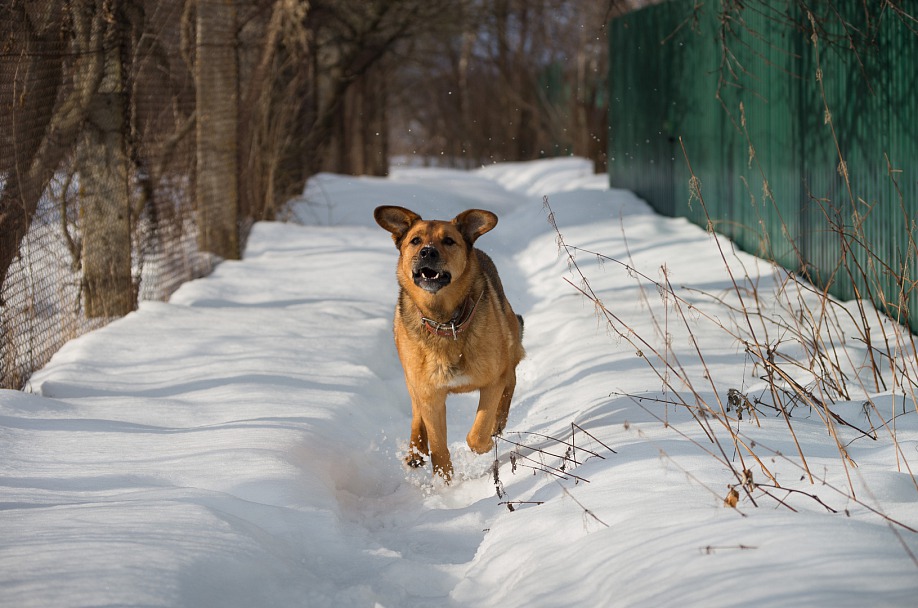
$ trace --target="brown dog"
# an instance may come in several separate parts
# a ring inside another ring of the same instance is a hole
[[[378,224],[391,233],[400,254],[397,270],[400,292],[395,314],[394,335],[412,403],[412,421],[410,447],[406,462],[415,467],[424,465],[423,454],[429,454],[435,471],[450,481],[452,469],[447,440],[446,398],[449,393],[480,391],[480,401],[475,419],[466,441],[475,453],[485,453],[493,447],[492,436],[500,434],[505,426],[516,381],[515,367],[524,356],[522,344],[522,317],[515,314],[506,298],[495,266],[487,254],[472,247],[477,238],[494,228],[498,216],[488,211],[474,209],[465,211],[450,221],[425,221],[411,210],[394,206],[382,206],[375,209],[374,216]]]

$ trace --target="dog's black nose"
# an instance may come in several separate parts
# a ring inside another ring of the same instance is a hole
[[[433,261],[438,260],[439,256],[439,251],[434,247],[429,245],[424,247],[420,250],[419,255],[420,259],[424,260]]]

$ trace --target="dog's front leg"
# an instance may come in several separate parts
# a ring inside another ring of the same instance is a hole
[[[429,453],[434,473],[441,475],[449,483],[453,471],[448,447],[447,434],[446,405],[447,391],[425,387],[419,388],[415,387],[409,389],[412,399],[413,418],[412,423],[412,452],[425,454]]]
[[[481,454],[488,452],[493,446],[492,436],[495,435],[498,412],[504,392],[505,385],[502,380],[480,389],[479,406],[472,427],[467,436],[466,441],[472,451]]]
[[[414,395],[412,390],[412,417],[410,443],[409,452],[406,458],[406,462],[409,466],[417,468],[423,466],[425,462],[424,456],[429,454],[428,443],[428,437],[426,428],[418,400]]]
[[[447,434],[446,405],[446,391],[435,391],[428,395],[422,406],[423,410],[424,424],[428,435],[430,455],[434,473],[440,474],[448,483],[451,479],[453,471],[448,445]]]

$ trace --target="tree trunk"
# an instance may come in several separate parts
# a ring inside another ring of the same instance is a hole
[[[225,259],[238,259],[240,255],[238,220],[237,146],[238,72],[235,50],[235,8],[232,0],[197,0],[197,15],[195,73],[197,118],[197,163],[196,198],[199,248]]]
[[[382,62],[369,70],[366,76],[368,82],[364,90],[363,105],[365,118],[364,127],[364,173],[369,175],[384,176],[388,174],[388,117],[387,113],[388,101],[387,81],[390,77],[387,62]]]
[[[132,225],[129,180],[129,162],[126,145],[127,121],[127,98],[121,52],[125,45],[130,46],[129,36],[121,36],[127,21],[119,16],[90,41],[94,45],[90,51],[98,56],[97,62],[102,66],[102,79],[88,105],[88,114],[77,144],[76,159],[79,176],[80,224],[82,235],[81,261],[84,310],[87,317],[103,317],[122,316],[133,310],[136,304],[135,291],[132,279]]]
[[[77,146],[77,160],[80,178],[80,223],[82,231],[82,246],[83,294],[85,314],[89,317],[123,316],[134,309],[135,301],[131,270],[132,249],[128,162],[125,145],[125,96],[122,85],[120,58],[116,49],[106,52],[105,76],[99,90],[90,104],[89,115]]]
[[[347,90],[343,107],[339,120],[339,166],[334,169],[340,172],[356,175],[371,175],[382,176],[388,174],[388,130],[386,110],[386,80],[387,74],[384,63],[375,65],[355,80]]]

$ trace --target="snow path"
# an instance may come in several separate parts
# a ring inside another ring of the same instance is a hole
[[[324,175],[315,177],[295,212],[300,224],[260,223],[254,227],[243,262],[223,262],[210,277],[186,284],[166,303],[144,302],[137,312],[67,344],[31,382],[32,394],[0,391],[0,606],[408,606],[911,605],[918,590],[918,571],[901,544],[918,553],[915,534],[899,533],[855,504],[821,490],[820,497],[851,516],[829,515],[809,501],[793,502],[803,513],[740,504],[744,516],[719,504],[731,479],[723,466],[617,393],[659,395],[660,384],[630,346],[608,336],[582,298],[561,277],[569,276],[540,200],[547,195],[567,241],[635,264],[652,275],[662,263],[682,282],[713,292],[727,285],[709,235],[686,222],[658,217],[630,193],[610,190],[580,159],[500,165],[473,172],[404,168],[385,180]],[[408,432],[410,408],[391,334],[397,253],[388,235],[372,222],[373,207],[400,203],[429,217],[448,218],[469,207],[491,208],[501,220],[478,244],[493,256],[515,309],[526,317],[527,358],[522,364],[507,437],[556,450],[556,446],[527,433],[567,439],[574,421],[618,452],[613,454],[581,434],[577,445],[600,453],[576,468],[580,483],[526,470],[511,471],[506,444],[500,450],[504,499],[497,498],[490,471],[492,456],[474,457],[462,441],[474,415],[475,396],[451,396],[449,426],[458,481],[448,487],[431,480],[429,470],[406,471],[400,462]],[[861,485],[877,495],[889,515],[918,527],[918,495],[888,442],[851,444]],[[643,335],[655,334],[632,276],[583,257],[595,288]],[[751,386],[741,349],[716,333],[698,332],[719,388]],[[813,465],[842,487],[843,472],[822,424],[815,418],[797,423]],[[899,419],[900,446],[915,468],[918,428],[915,413]],[[794,453],[779,420],[753,432],[764,444]],[[669,408],[669,421],[697,441],[701,432],[684,413]],[[684,335],[674,349],[687,367],[702,371]],[[790,480],[800,471],[777,461],[774,469]],[[501,502],[522,501],[513,513]]]

